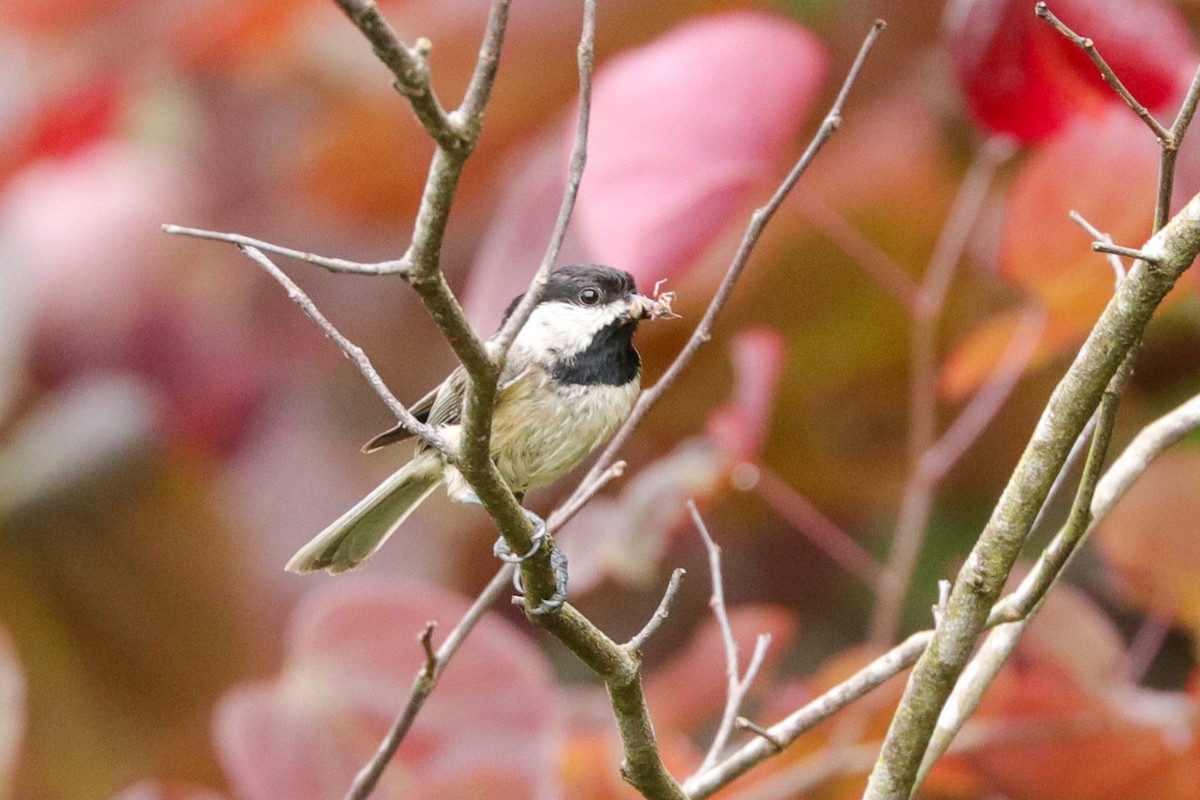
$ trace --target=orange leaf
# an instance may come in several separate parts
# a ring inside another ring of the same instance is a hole
[[[1132,601],[1145,610],[1174,619],[1188,626],[1195,634],[1200,633],[1200,517],[1200,453],[1193,450],[1164,456],[1155,461],[1103,521],[1096,535],[1101,551],[1115,570],[1120,583]]]

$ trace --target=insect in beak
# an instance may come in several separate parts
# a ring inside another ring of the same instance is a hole
[[[656,304],[655,300],[640,294],[631,295],[629,308],[627,314],[630,319],[635,320],[640,320],[652,317]]]

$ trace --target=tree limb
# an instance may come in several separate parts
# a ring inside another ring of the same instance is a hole
[[[1200,199],[1197,195],[1143,248],[1160,260],[1157,265],[1137,261],[1096,324],[1064,378],[1053,393],[1027,447],[993,513],[955,581],[944,618],[928,648],[913,671],[864,796],[870,800],[907,800],[941,709],[966,664],[1043,501],[1074,440],[1091,415],[1110,379],[1138,340],[1156,307],[1200,251]]]

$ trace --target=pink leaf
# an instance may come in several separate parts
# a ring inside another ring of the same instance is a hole
[[[706,428],[707,435],[717,442],[730,457],[737,461],[756,461],[769,424],[777,385],[782,369],[785,355],[783,337],[777,330],[763,327],[746,330],[738,334],[731,348],[736,376],[734,395],[731,400],[714,411],[709,417]]]
[[[25,727],[25,681],[13,647],[4,629],[0,627],[0,799],[9,796]]]
[[[220,793],[195,785],[174,783],[166,784],[149,781],[142,781],[127,788],[114,796],[111,800],[225,800]]]
[[[357,771],[367,762],[406,699],[423,654],[416,638],[431,618],[453,625],[468,608],[464,599],[434,588],[375,584],[344,580],[310,593],[292,615],[285,667],[278,680],[234,688],[218,705],[215,722],[216,747],[237,795],[244,800],[319,800],[344,794]],[[491,615],[480,622],[451,663],[383,779],[374,797],[503,798],[552,796],[558,719],[551,672],[541,652],[507,623]]]
[[[686,268],[726,231],[734,215],[762,183],[776,175],[822,84],[828,59],[823,45],[806,29],[781,17],[749,12],[732,12],[685,23],[654,42],[612,60],[599,71],[595,80],[588,167],[579,198],[577,220],[588,252],[598,260],[626,268],[640,278],[671,276]],[[731,54],[754,54],[754,58],[737,58],[737,68],[731,68]]]
[[[631,272],[644,289],[659,279],[679,276],[728,231],[758,190],[779,175],[825,76],[828,56],[822,44],[806,29],[781,17],[754,12],[731,12],[684,23],[651,43],[614,58],[596,70],[587,166],[560,262],[589,261],[611,264]],[[566,162],[574,137],[574,123],[558,122],[518,158],[519,165],[504,183],[509,189],[479,249],[467,293],[468,315],[482,330],[491,331],[509,300],[524,290],[543,255],[562,196]],[[760,56],[741,60],[731,69],[726,53],[756,53]]]

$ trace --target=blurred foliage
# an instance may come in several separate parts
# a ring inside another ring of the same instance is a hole
[[[239,232],[314,252],[370,261],[404,249],[432,147],[360,36],[327,0],[9,0],[0,16],[0,607],[0,798],[254,800],[336,797],[378,742],[422,658],[415,637],[429,618],[447,631],[495,569],[484,515],[434,500],[356,577],[284,575],[286,557],[405,457],[358,455],[358,445],[390,422],[364,381],[269,281],[231,248],[161,235],[164,221]],[[638,337],[649,383],[663,371],[700,315],[747,221],[808,140],[873,17],[891,24],[853,93],[840,131],[769,227],[709,346],[639,432],[625,476],[580,516],[564,539],[574,567],[573,601],[618,639],[640,629],[673,566],[690,570],[669,621],[647,648],[647,690],[668,765],[682,776],[699,763],[723,704],[724,662],[709,611],[705,556],[680,504],[695,496],[723,548],[726,586],[744,659],[760,631],[775,638],[746,715],[772,723],[867,661],[873,585],[832,557],[794,497],[765,491],[767,471],[823,515],[860,562],[884,564],[908,480],[910,311],[863,266],[879,259],[912,282],[923,276],[965,173],[989,137],[1015,135],[1022,149],[1004,165],[970,237],[942,313],[937,421],[943,430],[993,372],[1023,309],[1042,308],[1048,322],[1018,388],[938,489],[904,618],[907,629],[927,626],[937,579],[953,574],[987,515],[1058,376],[1111,291],[1113,273],[1066,214],[1075,208],[1121,244],[1138,245],[1149,233],[1157,158],[1150,134],[1099,82],[1089,62],[1034,17],[1027,2],[952,0],[950,4],[613,0],[600,4],[593,148],[566,254],[632,269],[645,288],[668,276],[684,321],[648,324]],[[1192,646],[1199,628],[1200,441],[1194,436],[1146,474],[1051,601],[925,794],[952,798],[1189,798],[1200,783]],[[620,753],[604,694],[566,653],[502,606],[469,639],[382,784],[379,797],[629,797],[615,767]],[[474,319],[486,329],[540,259],[559,199],[574,109],[577,3],[517,0],[486,130],[456,199],[443,265]],[[404,285],[284,264],[334,322],[368,351],[401,399],[417,399],[451,367],[451,354]],[[1138,95],[1168,120],[1195,66],[1195,28],[1167,1],[1060,0],[1050,7],[1099,46]],[[720,796],[857,798],[869,761],[828,758],[829,749],[881,737],[899,680]],[[1200,306],[1188,276],[1153,326],[1123,408],[1117,442],[1200,389]],[[380,0],[404,38],[430,37],[435,87],[453,105],[469,77],[487,4],[479,0]],[[1176,203],[1200,190],[1200,134],[1182,147]],[[568,479],[530,499],[544,511],[571,488]],[[1138,685],[1146,665],[1175,684]],[[1156,659],[1155,629],[1175,641]]]

